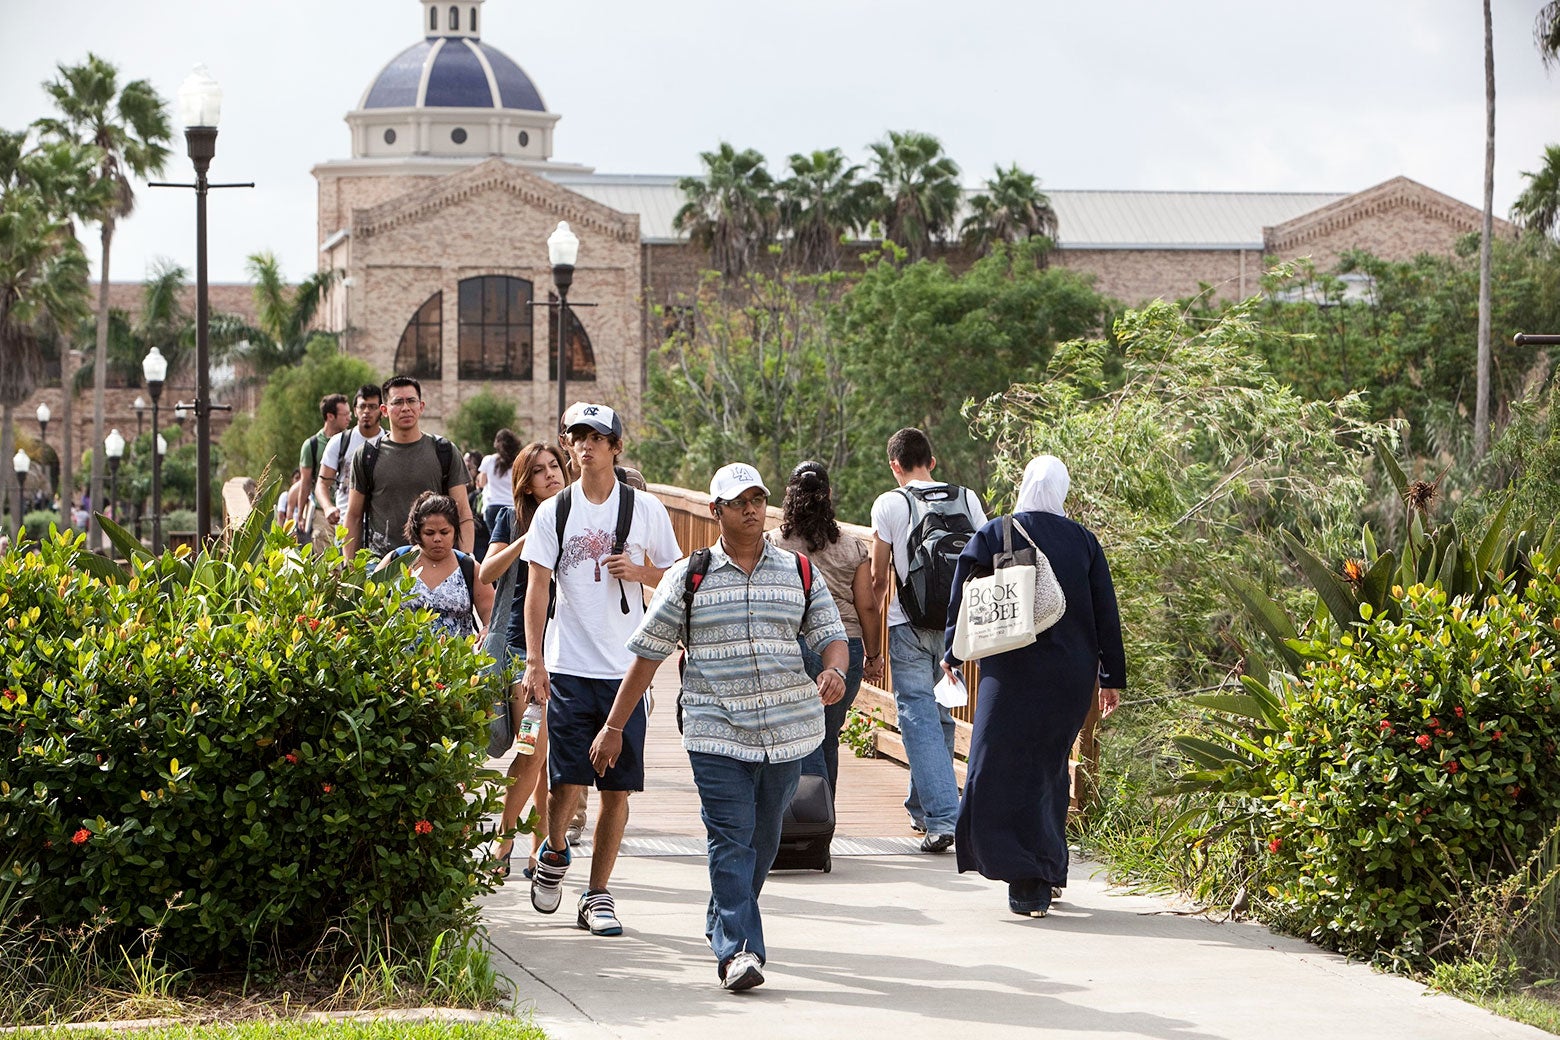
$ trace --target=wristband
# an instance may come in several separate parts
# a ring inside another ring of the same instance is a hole
[[[846,672],[838,667],[831,667],[826,670],[836,673],[842,682],[847,682]]]
[[[622,734],[624,731],[622,727],[614,727],[609,724],[604,723],[603,726],[604,729]]]

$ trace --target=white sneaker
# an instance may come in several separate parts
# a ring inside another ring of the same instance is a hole
[[[581,895],[577,911],[577,926],[599,936],[613,936],[622,934],[624,928],[615,913],[615,904],[610,892],[602,891],[589,891]]]
[[[764,981],[759,958],[751,952],[743,951],[736,954],[728,963],[721,984],[724,989],[734,992],[746,990],[761,985]]]
[[[537,865],[531,876],[530,887],[530,897],[533,907],[541,913],[548,914],[556,912],[562,900],[561,885],[572,858],[566,845],[562,851],[553,851],[544,840],[537,856]]]

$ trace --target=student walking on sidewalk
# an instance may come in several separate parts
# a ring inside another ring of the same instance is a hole
[[[689,754],[706,830],[711,890],[705,929],[723,988],[737,992],[762,984],[766,951],[757,900],[778,849],[784,811],[797,788],[803,760],[817,748],[824,731],[824,707],[843,697],[848,656],[845,630],[826,583],[805,558],[772,545],[763,538],[768,492],[755,468],[734,463],[717,471],[711,485],[711,511],[721,527],[720,540],[672,566],[628,645],[635,658],[589,751],[593,767],[604,775],[617,766],[627,728],[658,666],[682,644],[688,649],[680,703],[684,746]],[[816,680],[808,678],[799,641],[821,656],[825,666]]]

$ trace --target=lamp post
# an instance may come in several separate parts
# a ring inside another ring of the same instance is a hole
[[[119,516],[117,509],[117,474],[121,464],[126,445],[125,439],[116,428],[113,428],[104,440],[104,449],[110,475],[110,489],[107,513],[117,523]]]
[[[174,418],[176,423],[182,431],[188,418],[189,407],[184,402],[180,402],[175,405],[174,412]]]
[[[559,312],[558,325],[557,385],[559,430],[560,436],[563,415],[567,405],[567,383],[569,348],[567,337],[571,304],[567,296],[571,286],[580,243],[578,238],[571,231],[567,222],[560,222],[547,241],[549,260],[552,266],[553,280],[559,296],[559,303],[529,301],[528,306],[556,306]],[[595,303],[575,302],[572,307],[592,307]]]
[[[51,478],[52,484],[53,469],[48,462],[47,427],[52,417],[52,413],[46,402],[40,402],[36,410],[35,415],[40,427],[40,440],[45,450],[44,461],[46,471]]]
[[[145,399],[138,395],[133,403],[133,407],[137,416],[137,441],[143,432],[143,421],[145,409],[147,408],[147,403]]]
[[[25,484],[32,460],[24,450],[18,449],[12,460],[18,486],[18,504],[14,527],[13,542],[19,541],[22,528],[22,502],[25,492]]]
[[[195,184],[150,182],[150,186],[194,188],[196,195],[196,348],[196,397],[190,406],[195,413],[197,434],[196,503],[198,536],[203,546],[209,536],[211,517],[211,453],[210,414],[212,410],[230,410],[225,406],[214,405],[210,400],[209,307],[207,247],[206,196],[210,188],[253,187],[253,182],[238,184],[210,184],[206,176],[214,155],[223,93],[204,65],[197,65],[178,90],[178,106],[186,134],[187,152],[197,175]],[[160,516],[154,518],[154,530],[160,530]]]
[[[152,467],[153,531],[153,552],[158,554],[162,553],[161,516],[161,452],[158,448],[162,441],[158,425],[159,401],[167,371],[167,361],[158,348],[152,347],[143,361],[143,373],[152,401],[152,430],[154,435]]]

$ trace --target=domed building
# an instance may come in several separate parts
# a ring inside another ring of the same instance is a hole
[[[517,402],[523,437],[545,437],[556,423],[558,319],[546,241],[561,220],[581,239],[573,296],[592,307],[571,310],[567,380],[570,399],[600,399],[636,417],[642,385],[641,236],[638,216],[605,206],[559,180],[593,181],[591,169],[552,160],[553,130],[560,116],[548,111],[538,87],[518,64],[480,37],[483,0],[444,3],[421,0],[420,40],[388,61],[345,119],[351,130],[352,158],[317,164],[321,265],[345,272],[321,315],[327,327],[344,330],[344,347],[382,372],[411,374],[423,382],[429,422],[438,427],[468,396],[488,386]]]

